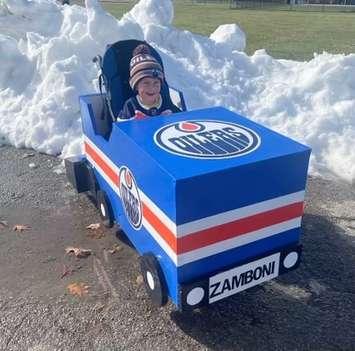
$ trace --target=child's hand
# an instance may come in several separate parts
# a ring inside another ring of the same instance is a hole
[[[142,112],[138,110],[135,110],[135,113],[134,118],[137,119],[142,119],[147,116]]]
[[[169,109],[165,110],[160,114],[163,115],[168,115],[172,114],[172,111]]]

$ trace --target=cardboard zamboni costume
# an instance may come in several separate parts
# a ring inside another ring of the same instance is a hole
[[[99,94],[80,97],[85,145],[85,157],[79,161],[67,160],[67,171],[69,178],[79,191],[90,191],[96,197],[101,214],[106,224],[118,222],[141,256],[141,265],[144,281],[151,298],[158,305],[164,304],[168,296],[181,309],[195,308],[203,304],[209,304],[274,278],[298,266],[301,252],[300,239],[304,197],[310,149],[305,146],[221,107],[184,112],[166,116],[112,123],[109,132],[102,130],[99,116],[104,104]]]

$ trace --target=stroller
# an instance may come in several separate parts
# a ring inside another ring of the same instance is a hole
[[[100,94],[103,101],[103,110],[100,117],[106,130],[104,134],[108,134],[111,129],[111,124],[116,121],[119,114],[126,100],[133,96],[134,92],[129,85],[129,66],[134,48],[141,44],[147,45],[150,49],[151,53],[164,69],[163,63],[159,53],[146,42],[135,40],[124,40],[108,46],[103,56],[98,55],[94,57],[93,62],[97,64],[99,71],[99,78],[98,78]],[[161,93],[164,99],[173,103],[183,111],[187,110],[182,92],[168,86],[165,77],[162,83]]]

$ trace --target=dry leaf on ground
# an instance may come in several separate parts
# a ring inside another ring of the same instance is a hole
[[[111,254],[113,254],[121,250],[121,246],[116,244],[116,245],[112,247],[113,248],[106,250]]]
[[[0,229],[2,229],[6,227],[8,227],[8,222],[6,221],[0,221]]]
[[[29,168],[33,169],[38,168],[38,167],[39,166],[34,163],[29,163],[28,167],[29,165]]]
[[[99,223],[93,223],[87,226],[86,225],[86,229],[88,229],[91,231],[86,235],[89,237],[93,239],[100,239],[105,236],[105,234],[103,230],[101,228],[101,224]]]
[[[14,224],[13,231],[17,231],[22,232],[26,230],[30,230],[32,228],[29,226],[20,224],[16,224],[15,226]]]
[[[66,253],[67,254],[74,253],[75,256],[79,258],[84,258],[90,255],[91,255],[92,251],[89,249],[85,249],[73,247],[68,247],[65,249]]]
[[[65,276],[70,275],[71,275],[73,271],[68,267],[65,265],[63,265],[63,269],[61,277],[62,280]]]
[[[96,230],[100,228],[100,223],[93,223],[89,225],[85,228],[87,229],[94,230]]]
[[[143,276],[142,275],[138,275],[136,279],[136,283],[139,285],[143,284],[144,280],[143,281]]]
[[[88,294],[88,292],[89,286],[83,283],[79,283],[75,282],[68,285],[67,288],[70,294],[80,296],[78,297],[82,297]]]
[[[25,158],[36,156],[35,155],[34,153],[25,153],[22,157],[22,159],[26,159]]]

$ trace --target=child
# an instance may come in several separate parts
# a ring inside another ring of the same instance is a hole
[[[170,101],[165,101],[160,94],[162,84],[164,80],[164,75],[162,67],[156,59],[151,55],[149,47],[145,44],[141,44],[134,49],[132,58],[130,62],[130,78],[129,82],[132,89],[136,94],[136,95],[128,99],[125,103],[122,110],[119,115],[119,119],[129,119],[133,117],[138,118],[142,118],[146,116],[167,115],[173,113],[180,112],[182,111]]]

